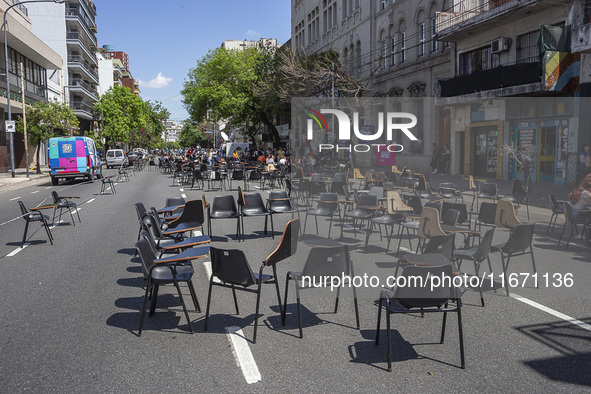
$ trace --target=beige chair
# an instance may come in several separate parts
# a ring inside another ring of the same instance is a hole
[[[497,206],[495,218],[495,224],[497,227],[513,229],[518,226],[524,223],[520,222],[516,215],[514,204],[507,200],[501,199],[497,201]]]

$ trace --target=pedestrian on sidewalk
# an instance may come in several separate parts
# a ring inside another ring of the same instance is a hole
[[[430,165],[432,174],[436,174],[438,169],[439,161],[439,151],[437,147],[436,143],[432,143],[432,152]]]

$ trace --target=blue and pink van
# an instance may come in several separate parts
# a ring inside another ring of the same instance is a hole
[[[69,137],[58,137],[50,138],[48,144],[48,160],[52,185],[58,185],[60,179],[70,179],[80,177],[86,178],[91,182],[102,177],[101,161],[94,140],[88,137],[75,136]]]

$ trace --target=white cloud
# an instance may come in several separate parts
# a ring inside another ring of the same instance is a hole
[[[250,29],[246,32],[246,36],[248,36],[250,38],[260,38],[260,33],[257,32],[257,31]]]
[[[140,88],[157,89],[165,88],[169,86],[173,79],[172,77],[165,77],[160,71],[157,76],[151,80],[149,81],[144,81],[140,79],[139,81],[140,85]]]

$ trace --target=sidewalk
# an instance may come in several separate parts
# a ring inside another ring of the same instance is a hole
[[[36,174],[36,170],[29,170],[30,179],[26,177],[26,169],[20,168],[15,170],[15,176],[13,179],[11,172],[4,173],[0,173],[0,193],[7,191],[16,189],[27,186],[31,184],[31,182],[41,182],[49,180],[49,174],[48,170],[41,169],[42,174]]]

